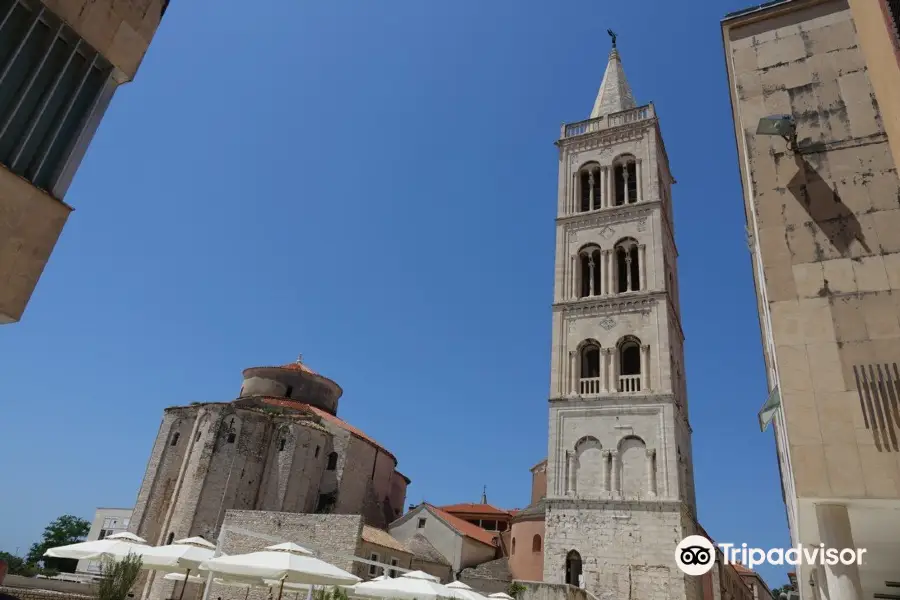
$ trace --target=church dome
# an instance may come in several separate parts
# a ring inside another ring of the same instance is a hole
[[[243,382],[239,396],[241,398],[248,398],[260,396],[298,401],[316,407],[333,415],[337,413],[338,400],[342,394],[342,389],[336,382],[318,373],[303,363],[301,357],[294,362],[278,366],[249,367],[243,371]]]

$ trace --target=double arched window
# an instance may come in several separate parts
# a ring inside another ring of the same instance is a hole
[[[573,174],[568,186],[565,214],[569,214],[589,212],[643,201],[641,180],[642,176],[641,161],[631,154],[619,155],[610,165],[602,165],[593,161],[581,165]]]
[[[613,392],[626,393],[639,392],[648,388],[647,379],[647,363],[649,359],[649,347],[642,344],[637,337],[629,335],[621,339],[614,348],[603,349],[598,341],[591,339],[583,341],[573,353],[572,377],[577,384],[573,386],[572,391],[583,396],[590,396]]]

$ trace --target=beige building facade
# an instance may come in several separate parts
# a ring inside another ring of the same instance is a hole
[[[546,467],[546,510],[543,570],[543,582],[581,586],[601,600],[633,597],[647,600],[696,599],[702,595],[697,579],[685,576],[672,561],[675,547],[685,537],[694,533],[696,514],[681,321],[671,187],[674,183],[653,104],[637,105],[626,78],[615,42],[590,118],[563,126],[559,146],[558,212],[552,333],[548,457]],[[536,533],[522,545],[531,550]]]
[[[863,32],[876,26],[871,11],[856,21],[857,2],[845,0],[782,0],[725,17],[722,27],[752,262],[770,394],[766,407],[774,417],[776,445],[793,545],[867,549],[863,566],[798,566],[797,573],[802,600],[857,600],[891,592],[887,582],[900,580],[900,362],[900,187],[889,141],[896,88],[880,97],[874,84],[896,69],[885,59],[867,69],[868,46],[881,44]],[[774,115],[793,125],[795,136],[762,135],[756,131]]]
[[[102,507],[96,509],[95,515],[85,541],[103,540],[110,535],[123,532],[128,530],[133,509],[127,508],[108,508]],[[76,573],[98,576],[102,573],[102,561],[84,559],[79,561],[76,568]]]
[[[895,0],[848,0],[857,33],[858,41],[866,62],[869,79],[878,101],[883,125],[889,139],[895,163],[900,159],[900,4]]]
[[[132,80],[163,16],[169,0],[1,0],[0,5],[0,149],[0,325],[20,320],[72,208],[63,201],[67,190],[108,105],[119,86]]]

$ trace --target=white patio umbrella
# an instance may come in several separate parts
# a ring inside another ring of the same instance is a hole
[[[513,597],[506,593],[502,592],[498,592],[498,593],[491,594],[487,597],[492,598],[494,598],[500,600],[515,600]]]
[[[486,600],[485,596],[475,591],[468,585],[461,581],[457,580],[445,585],[451,591],[452,597],[461,600]]]
[[[101,540],[96,540],[77,543],[48,549],[43,555],[47,557],[83,560],[84,559],[97,559],[110,558],[116,560],[124,558],[130,554],[140,554],[147,547],[146,540],[128,532],[124,532],[111,535]]]
[[[214,578],[213,583],[220,585],[233,587],[246,588],[245,600],[249,595],[249,591],[253,588],[271,587],[260,579],[230,579]],[[163,579],[175,581],[187,581],[191,583],[207,584],[207,579],[199,575],[195,575],[186,577],[184,573],[168,573]]]
[[[200,564],[214,556],[216,547],[211,543],[201,537],[193,537],[178,540],[167,545],[143,548],[140,552],[144,569],[168,572],[185,572],[185,576],[189,578],[191,571],[199,568]],[[178,600],[182,600],[187,581],[182,585]]]
[[[439,598],[452,598],[453,591],[442,585],[432,575],[419,571],[405,573],[399,577],[376,581],[367,581],[353,586],[352,591],[353,596],[376,598],[389,598],[403,600],[435,600]]]
[[[216,557],[208,560],[200,566],[200,570],[207,570],[224,578],[236,577],[241,578],[251,577],[266,580],[275,580],[280,583],[278,600],[280,600],[285,584],[301,584],[309,586],[323,585],[328,586],[350,585],[359,582],[359,578],[352,574],[317,558],[307,549],[292,543],[284,543],[268,547],[261,551],[238,555]]]

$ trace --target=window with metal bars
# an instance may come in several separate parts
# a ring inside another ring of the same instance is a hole
[[[895,44],[900,45],[900,0],[886,0],[886,5],[888,9],[890,21],[892,21],[889,24],[895,36]]]
[[[115,87],[111,65],[87,44],[69,27],[35,0],[0,0],[0,162],[12,171],[59,198],[63,196],[73,173],[72,164],[78,162]]]

